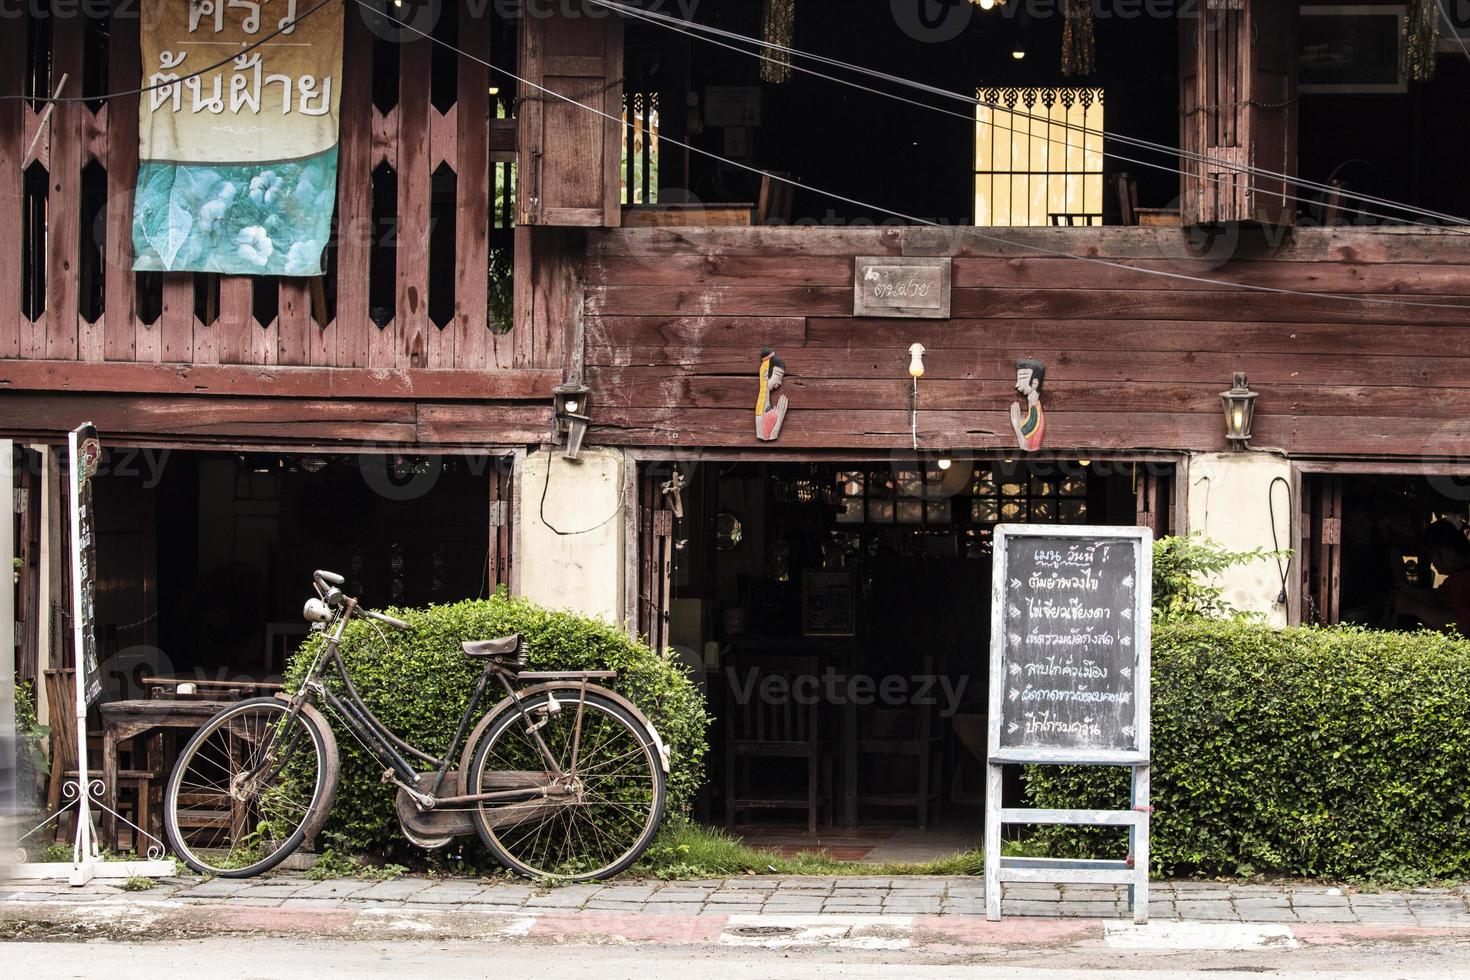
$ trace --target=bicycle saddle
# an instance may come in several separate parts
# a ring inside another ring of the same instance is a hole
[[[493,660],[506,665],[520,665],[522,636],[518,633],[499,638],[477,641],[466,641],[462,643],[462,650],[468,657]]]

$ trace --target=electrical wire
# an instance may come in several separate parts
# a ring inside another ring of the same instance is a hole
[[[952,110],[821,72],[796,63],[790,64],[757,51],[752,51],[652,18],[644,11],[621,7],[617,4],[602,4],[621,9],[626,16],[649,23],[708,44],[761,60],[781,64],[799,72],[860,91],[964,121],[968,125],[987,125],[993,129],[1014,134],[1018,130],[989,120],[983,120],[972,114]],[[1005,112],[1014,117],[1046,123],[1048,130],[1042,141],[1072,150],[1078,147],[1064,139],[1050,135],[1052,127],[1067,130],[1079,128],[1076,124],[978,100],[973,100],[977,106]],[[1111,159],[1184,177],[1195,177],[1221,185],[1232,183],[1226,175],[1192,174],[1179,167],[1145,160],[1104,149],[1100,155]],[[1443,224],[1420,221],[1383,213],[1339,206],[1341,212],[1404,225],[1448,230],[1461,235],[1470,235],[1470,231],[1461,231]],[[1308,205],[1322,204],[1321,200],[1283,192],[1265,190],[1252,185],[1249,189]],[[1099,131],[1106,139],[1117,139],[1116,134]],[[1179,148],[1169,148],[1172,155],[1179,156]],[[1339,198],[1348,192],[1337,187]],[[749,38],[750,43],[761,43],[757,39]]]
[[[1275,476],[1268,487],[1268,507],[1273,543],[1273,555],[1277,565],[1281,586],[1281,590],[1277,598],[1278,604],[1287,605],[1289,601],[1288,578],[1289,557],[1284,565],[1283,560],[1283,553],[1280,547],[1277,526],[1274,489],[1277,483],[1286,486],[1288,509],[1291,505],[1291,486],[1287,478]]]
[[[605,519],[585,529],[577,531],[565,531],[558,528],[549,521],[545,514],[545,503],[548,490],[553,459],[553,447],[548,444],[547,453],[547,467],[539,504],[539,515],[542,524],[559,536],[576,536],[593,532],[601,528],[616,518],[623,510],[623,505],[621,501],[613,512]],[[355,0],[356,3],[363,0]]]
[[[1362,194],[1259,167],[1242,164],[1158,142],[1014,111],[1006,107],[935,86],[772,42],[661,13],[643,10],[607,0],[588,0],[592,4],[630,16],[683,27],[826,64],[894,84],[970,105],[980,105],[1011,112],[1015,115],[1102,137],[1137,147],[1220,167],[1226,170],[1279,180],[1303,187],[1411,213],[1453,224],[1470,225],[1470,218],[1437,212],[1370,195]]]
[[[0,96],[0,101],[27,101],[39,104],[72,104],[98,102],[105,103],[115,99],[134,96],[175,85],[226,66],[245,54],[261,46],[282,34],[294,29],[298,24],[335,0],[321,0],[317,4],[294,18],[278,26],[276,30],[259,38],[218,62],[184,75],[151,85],[92,96],[55,97],[6,94]]]
[[[1395,300],[1390,298],[1298,290],[1290,288],[1244,283],[1139,266],[1088,255],[1082,255],[986,233],[966,226],[962,233],[967,237],[991,242],[1011,248],[1162,278],[1248,292],[1275,295],[1290,295],[1368,305],[1428,309],[1446,309],[1470,312],[1470,305]],[[833,191],[815,187],[668,137],[660,137],[661,142],[774,181],[810,191],[832,200],[854,205],[925,227],[944,227],[938,222],[886,208]],[[632,125],[629,121],[540,85],[479,57],[412,25],[399,23],[404,29],[455,52],[464,59],[490,69],[521,84],[600,117],[626,130]],[[389,17],[363,0],[351,0],[378,17]]]

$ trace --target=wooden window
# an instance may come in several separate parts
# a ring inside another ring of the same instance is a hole
[[[975,225],[986,226],[1102,225],[1103,193],[1103,90],[1083,87],[1001,88],[982,87],[978,92],[976,142]]]

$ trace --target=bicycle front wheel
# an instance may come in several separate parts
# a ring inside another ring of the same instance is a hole
[[[179,757],[168,782],[164,804],[165,829],[174,853],[194,870],[209,875],[234,878],[257,875],[279,864],[301,845],[310,822],[327,797],[329,780],[337,778],[335,762],[329,763],[328,741],[316,720],[303,710],[291,718],[289,704],[273,698],[259,698],[241,702],[220,712],[192,737]]]
[[[591,691],[571,688],[536,694],[521,700],[524,712],[509,709],[490,726],[471,763],[466,793],[486,793],[530,787],[545,791],[532,800],[508,803],[479,802],[473,813],[483,841],[504,865],[526,876],[574,880],[607,878],[631,867],[651,842],[663,813],[666,785],[656,743],[646,727],[615,700]],[[563,775],[550,773],[541,744],[556,762]]]

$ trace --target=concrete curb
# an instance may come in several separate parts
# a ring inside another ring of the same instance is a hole
[[[1470,925],[1305,924],[1167,921],[1139,927],[1117,919],[1008,917],[992,923],[980,915],[816,914],[558,910],[407,906],[401,903],[360,903],[332,908],[271,907],[225,902],[198,904],[183,901],[112,898],[106,901],[45,901],[0,903],[0,940],[105,939],[120,941],[161,941],[235,934],[367,940],[402,938],[558,944],[754,947],[770,949],[906,950],[965,953],[1032,948],[1112,948],[1120,950],[1289,950],[1307,947],[1416,942],[1438,938],[1470,940]]]

